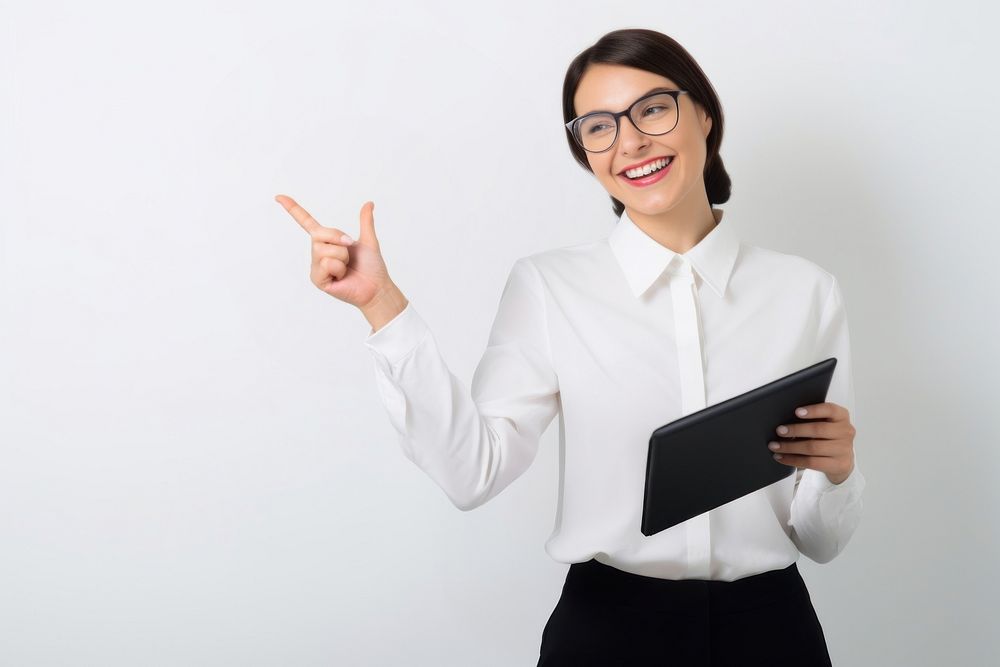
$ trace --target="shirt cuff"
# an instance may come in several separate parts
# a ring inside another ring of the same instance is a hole
[[[812,484],[816,490],[821,493],[838,491],[842,491],[846,493],[850,491],[859,491],[863,489],[865,481],[863,476],[860,471],[859,467],[855,464],[854,468],[847,478],[837,485],[831,482],[824,472],[807,470],[807,473],[814,472],[818,474],[808,475],[813,480]]]
[[[398,362],[410,354],[429,332],[428,326],[413,307],[412,302],[408,302],[404,309],[391,320],[366,338],[364,342],[367,348],[390,365]]]

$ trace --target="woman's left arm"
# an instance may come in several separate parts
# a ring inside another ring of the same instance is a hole
[[[819,564],[828,562],[844,549],[859,524],[863,508],[862,496],[865,480],[858,466],[854,443],[856,431],[851,419],[854,409],[854,393],[849,332],[846,310],[837,280],[834,276],[820,319],[816,361],[836,356],[837,363],[825,403],[799,406],[796,415],[809,421],[778,426],[774,441],[780,446],[773,452],[781,457],[778,462],[798,468],[789,524],[792,528],[791,538],[801,552]],[[799,414],[803,407],[807,413]]]

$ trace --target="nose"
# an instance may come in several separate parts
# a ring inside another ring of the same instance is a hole
[[[650,136],[639,131],[635,126],[630,117],[626,115],[620,119],[620,123],[618,141],[622,152],[627,155],[638,153],[649,144],[651,140]]]

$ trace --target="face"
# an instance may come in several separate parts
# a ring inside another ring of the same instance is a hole
[[[687,93],[678,97],[678,122],[673,130],[664,135],[650,136],[639,131],[628,116],[621,117],[619,134],[611,148],[601,153],[586,153],[591,169],[608,193],[623,203],[627,209],[648,216],[654,216],[671,211],[693,211],[699,206],[707,206],[703,174],[706,157],[706,139],[711,129],[712,121]],[[680,88],[672,80],[648,71],[618,65],[594,64],[583,75],[574,97],[576,116],[598,110],[619,112],[625,110],[634,101],[654,87]],[[630,182],[622,172],[634,165],[644,163],[652,159],[670,156],[674,158],[658,181],[644,186]]]

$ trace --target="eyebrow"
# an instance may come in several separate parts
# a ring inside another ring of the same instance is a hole
[[[637,97],[636,100],[640,99],[654,92],[661,91],[672,91],[677,89],[662,86],[658,86],[648,90]],[[612,112],[608,110],[600,109],[598,110],[590,111],[580,115],[580,117],[594,113],[618,113],[616,112]]]

